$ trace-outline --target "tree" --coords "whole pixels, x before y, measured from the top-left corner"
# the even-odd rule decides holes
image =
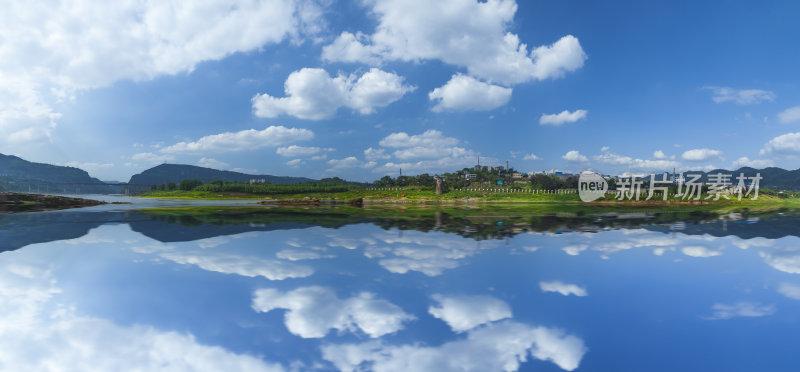
[[[453,189],[464,188],[469,186],[470,182],[463,177],[457,175],[451,174],[445,174],[444,178],[445,180],[445,189]]]
[[[343,184],[348,184],[348,181],[345,180],[335,176],[336,177],[328,178],[324,178],[319,181],[319,183],[324,183]]]
[[[407,186],[409,183],[409,177],[407,176],[398,176],[395,181],[397,187],[398,186]]]
[[[543,189],[553,189],[557,187],[557,183],[553,177],[542,174],[536,174],[529,179],[534,188]]]
[[[385,175],[387,176],[382,177],[380,180],[376,181],[379,185],[380,186],[388,187],[394,185],[394,181],[391,176]]]
[[[431,187],[435,186],[435,179],[427,173],[423,173],[415,177],[415,184],[421,186],[427,187]]]
[[[569,176],[564,183],[565,188],[576,189],[578,188],[579,178],[578,176]]]
[[[186,179],[181,181],[178,187],[180,190],[189,191],[194,189],[194,188],[203,184],[203,182],[198,180],[188,179]]]
[[[176,184],[173,182],[169,182],[167,185],[167,190],[172,191],[176,189]]]

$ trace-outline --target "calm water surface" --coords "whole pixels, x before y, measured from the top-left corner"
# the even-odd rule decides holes
[[[134,205],[0,216],[0,371],[254,371],[331,370],[354,371],[797,371],[800,361],[797,349],[800,326],[800,217],[789,215],[651,223],[648,219],[614,223],[559,220],[519,223],[497,216],[471,221],[448,218],[448,213],[414,223],[401,219],[366,220],[339,214],[329,216],[276,213],[243,214],[198,217],[154,215],[130,210]]]

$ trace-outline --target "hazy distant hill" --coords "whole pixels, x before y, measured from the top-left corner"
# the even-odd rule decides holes
[[[175,164],[162,164],[144,171],[131,177],[129,183],[133,184],[148,185],[157,185],[166,184],[170,182],[178,183],[183,180],[188,179],[192,179],[199,180],[206,183],[216,180],[239,181],[246,182],[252,179],[263,179],[268,182],[276,184],[287,184],[309,182],[316,181],[312,179],[300,177],[291,177],[267,175],[252,175],[236,172],[219,170],[191,165]]]
[[[0,154],[0,188],[9,191],[41,191],[74,193],[79,189],[81,193],[109,193],[113,191],[112,187],[106,185],[98,179],[90,177],[87,172],[78,168],[31,162],[15,156]]]
[[[770,167],[762,169],[757,169],[749,167],[743,167],[735,170],[716,169],[708,172],[695,172],[689,171],[684,173],[703,173],[702,181],[707,181],[708,174],[722,173],[732,175],[731,182],[736,183],[738,182],[736,178],[740,173],[744,173],[748,177],[754,176],[758,172],[762,178],[760,182],[760,187],[781,190],[800,190],[800,169],[791,171],[775,167]]]

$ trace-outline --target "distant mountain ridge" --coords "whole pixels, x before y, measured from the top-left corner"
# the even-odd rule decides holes
[[[157,185],[166,184],[170,182],[178,183],[183,180],[188,179],[198,180],[206,183],[217,180],[223,180],[237,182],[246,182],[253,179],[257,179],[276,184],[289,184],[309,182],[314,182],[315,180],[309,178],[267,175],[253,175],[237,172],[220,170],[192,165],[180,164],[162,164],[133,175],[130,179],[129,184],[146,185]]]
[[[0,154],[0,188],[9,191],[59,192],[68,193],[109,193],[113,192],[113,188],[99,180],[90,176],[87,172],[79,168],[32,162],[22,159],[16,156]]]
[[[768,188],[778,190],[791,190],[795,191],[800,190],[800,169],[794,170],[787,170],[775,167],[769,167],[762,169],[757,169],[750,167],[742,167],[736,170],[716,169],[707,172],[697,171],[687,171],[683,174],[703,174],[701,181],[707,182],[709,174],[723,173],[731,175],[731,182],[735,184],[738,182],[736,178],[742,173],[747,177],[752,177],[759,173],[762,178],[759,186],[762,188]]]

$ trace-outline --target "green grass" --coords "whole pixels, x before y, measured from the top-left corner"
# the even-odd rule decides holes
[[[455,191],[436,196],[434,191],[411,188],[397,191],[355,190],[340,192],[287,193],[257,194],[227,192],[189,191],[176,190],[170,191],[149,191],[138,194],[139,197],[158,198],[204,199],[301,199],[309,197],[324,199],[346,200],[358,198],[363,198],[370,201],[452,201],[461,200],[467,197],[478,200],[487,201],[579,201],[577,194],[535,194],[515,192],[497,192]]]
[[[270,209],[285,211],[296,211],[306,213],[328,213],[336,211],[343,211],[352,216],[390,216],[416,214],[432,214],[436,212],[443,212],[456,216],[495,215],[549,215],[578,216],[598,214],[639,213],[708,213],[723,214],[733,212],[758,213],[789,212],[800,209],[800,199],[779,199],[774,198],[754,201],[730,202],[708,202],[701,204],[653,204],[622,202],[603,202],[587,203],[571,200],[543,200],[536,202],[501,202],[495,201],[447,203],[369,203],[361,207],[353,207],[339,204],[303,205],[268,205],[261,207],[196,207],[147,209],[151,210],[180,210],[187,213],[216,213],[223,210],[229,213]]]
[[[137,194],[138,197],[152,198],[181,199],[250,199],[265,199],[265,195],[224,192],[193,191],[174,190],[172,191],[148,191]]]
[[[599,210],[605,211],[646,210],[715,210],[720,211],[744,209],[762,210],[791,209],[800,209],[800,198],[779,198],[768,195],[760,195],[758,200],[744,199],[740,201],[730,200],[686,202],[672,197],[667,202],[657,199],[649,201],[618,201],[614,199],[604,199],[591,203],[581,202],[577,194],[536,194],[520,192],[453,191],[437,196],[433,191],[408,188],[399,191],[352,190],[344,192],[329,193],[275,194],[267,195],[238,193],[195,191],[151,191],[139,195],[143,197],[187,199],[234,199],[267,200],[301,200],[309,198],[344,201],[362,197],[367,205],[382,204],[405,208],[409,205],[440,204],[455,206],[490,204],[507,205],[516,205],[529,211],[538,210],[576,211]]]

